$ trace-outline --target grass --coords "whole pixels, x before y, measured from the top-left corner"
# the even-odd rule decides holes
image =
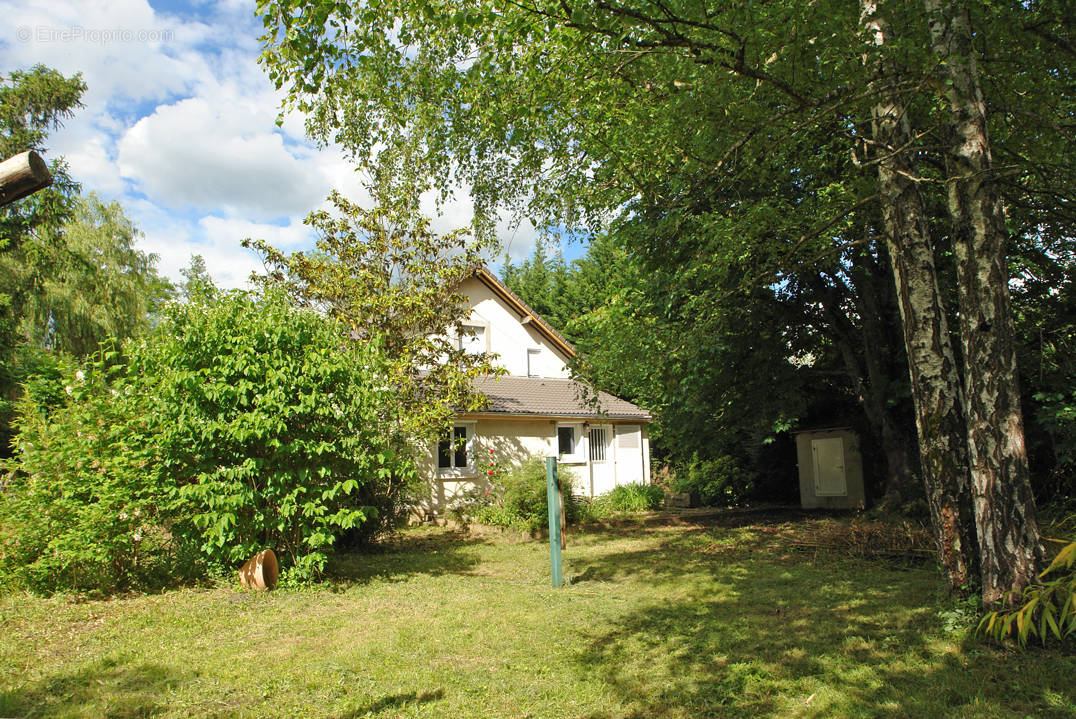
[[[548,544],[458,535],[434,529],[408,531],[382,553],[341,558],[329,583],[259,595],[224,586],[97,601],[15,595],[0,598],[0,716],[450,717],[1076,717],[1076,657],[1053,650],[1019,653],[968,642],[961,608],[941,594],[936,570],[792,548],[793,539],[818,529],[812,522],[789,516],[731,516],[672,524],[627,522],[570,536],[565,569],[573,584],[557,591],[548,586]]]

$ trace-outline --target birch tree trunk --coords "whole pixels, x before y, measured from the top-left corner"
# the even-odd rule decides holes
[[[880,62],[873,87],[877,98],[872,108],[872,128],[877,149],[876,163],[883,218],[906,345],[924,485],[933,527],[937,551],[951,589],[964,591],[976,581],[978,572],[975,527],[972,509],[960,377],[950,339],[947,317],[937,277],[933,243],[921,193],[913,180],[915,168],[909,150],[913,140],[905,108]],[[887,25],[873,0],[863,0],[861,21],[877,49],[886,43]]]
[[[949,202],[958,284],[958,297],[966,389],[964,401],[974,505],[980,555],[984,605],[993,607],[1005,601],[1010,592],[1019,592],[1034,580],[1044,557],[1029,476],[1020,406],[1017,368],[1009,298],[1004,209],[992,177],[990,142],[968,11],[963,4],[940,0],[925,0],[933,51],[941,66],[956,142],[949,155]]]

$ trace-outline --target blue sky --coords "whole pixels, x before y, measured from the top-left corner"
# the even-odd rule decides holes
[[[5,72],[41,63],[69,74],[81,71],[88,86],[83,109],[50,138],[49,156],[64,155],[82,188],[119,201],[143,233],[141,248],[158,254],[161,271],[175,279],[193,254],[203,254],[215,279],[225,287],[242,286],[260,262],[239,244],[244,237],[259,237],[287,250],[311,246],[313,237],[302,221],[308,212],[322,206],[330,189],[337,188],[358,202],[369,201],[358,175],[337,148],[317,148],[305,139],[302,116],[287,116],[280,128],[275,123],[281,98],[257,63],[261,22],[255,17],[253,0],[158,1],[134,0],[0,0],[0,14],[6,21],[0,32],[0,68]],[[434,226],[443,231],[470,223],[472,212],[466,191],[457,191],[456,198],[443,206]],[[537,236],[528,222],[514,228],[507,220],[501,228],[501,240],[516,260],[529,254]],[[568,258],[578,257],[582,249],[577,245],[565,248]]]

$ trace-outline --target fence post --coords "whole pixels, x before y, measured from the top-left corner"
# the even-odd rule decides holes
[[[562,572],[561,539],[561,510],[557,462],[557,458],[547,456],[546,461],[547,487],[547,497],[552,587],[561,587],[563,583]]]

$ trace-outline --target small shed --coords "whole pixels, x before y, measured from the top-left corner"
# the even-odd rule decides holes
[[[803,508],[846,509],[864,508],[865,500],[862,463],[858,435],[848,427],[834,427],[795,432],[797,451],[801,504]]]

